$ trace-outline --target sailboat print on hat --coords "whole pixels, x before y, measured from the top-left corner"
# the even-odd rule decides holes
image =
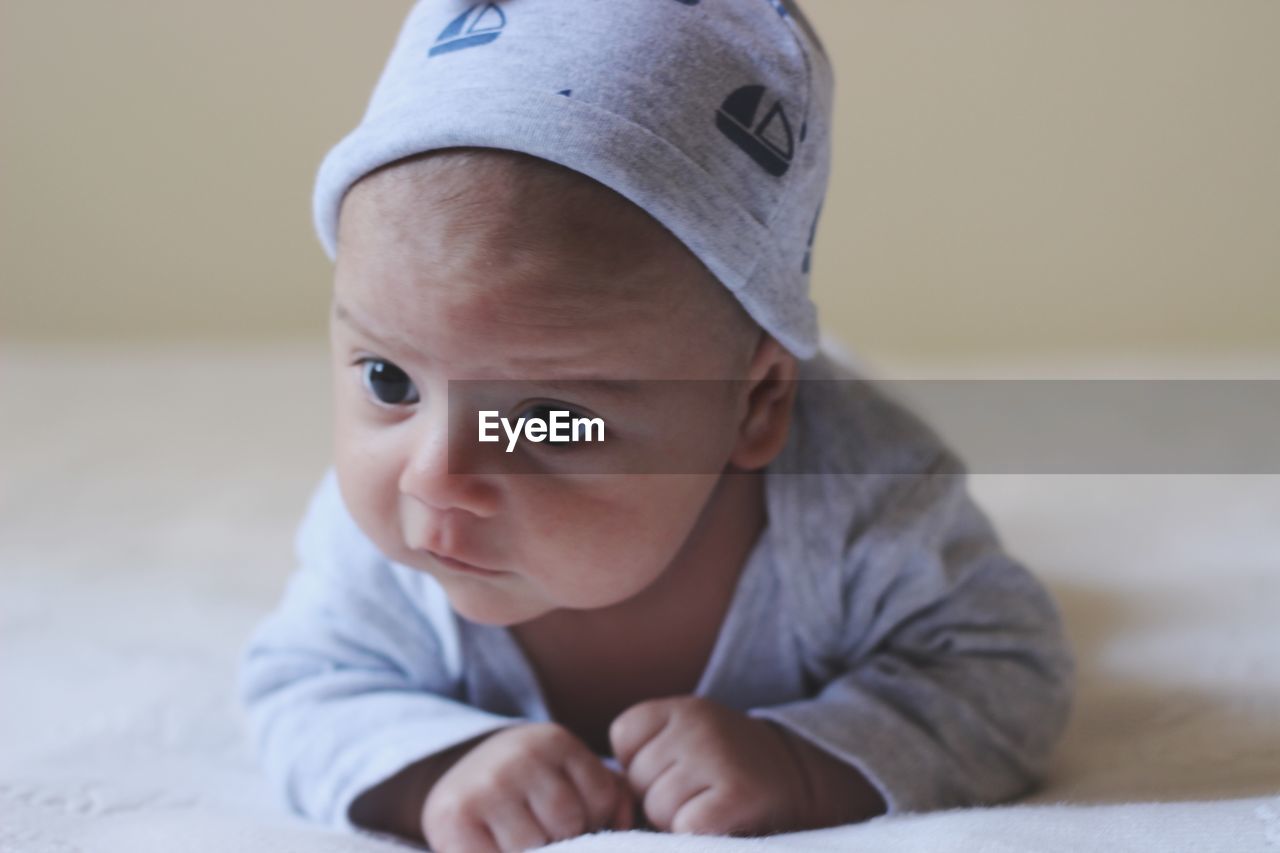
[[[757,124],[755,118],[767,88],[761,85],[749,85],[737,89],[726,98],[716,114],[716,124],[722,133],[748,154],[771,175],[779,177],[785,174],[789,168],[794,152],[793,132],[779,98]]]
[[[441,32],[427,54],[429,58],[441,54],[490,43],[498,37],[506,24],[506,17],[502,10],[494,3],[474,4],[448,24]]]

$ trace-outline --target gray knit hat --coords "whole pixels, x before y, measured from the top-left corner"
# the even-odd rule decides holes
[[[344,193],[363,175],[394,160],[433,149],[468,146],[510,149],[555,162],[597,180],[641,207],[681,240],[739,300],[751,316],[799,358],[810,358],[817,350],[816,311],[808,296],[809,258],[829,174],[833,73],[819,40],[792,0],[503,0],[487,3],[422,0],[410,11],[360,124],[328,153],[319,170],[313,201],[314,222],[328,257],[335,258],[338,215]]]

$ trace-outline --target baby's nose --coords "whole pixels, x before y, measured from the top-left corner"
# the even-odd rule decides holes
[[[451,426],[442,422],[428,425],[415,439],[413,450],[402,472],[399,485],[401,492],[420,501],[425,505],[438,511],[461,510],[480,516],[491,516],[496,510],[497,496],[496,481],[480,473],[478,462],[472,449],[475,443],[460,433],[461,425]]]

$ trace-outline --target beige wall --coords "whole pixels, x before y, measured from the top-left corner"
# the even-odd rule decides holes
[[[826,328],[865,352],[908,356],[1072,350],[1215,351],[1280,346],[1280,4],[1273,0],[1109,0],[913,2],[807,1],[807,8],[836,63],[838,94],[834,179],[815,249],[815,288]],[[119,0],[109,3],[0,0],[0,110],[0,333],[13,338],[212,340],[323,336],[329,267],[310,229],[309,198],[313,173],[326,149],[357,120],[408,4],[289,0],[260,3]]]

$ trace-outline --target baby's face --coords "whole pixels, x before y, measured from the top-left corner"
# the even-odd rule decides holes
[[[746,404],[738,383],[706,383],[702,393],[689,393],[689,385],[639,380],[744,378],[760,335],[692,254],[643,212],[602,205],[601,187],[553,196],[498,171],[448,204],[439,199],[451,193],[444,166],[396,167],[360,181],[343,202],[331,321],[335,415],[335,463],[344,499],[361,530],[392,560],[431,574],[442,584],[457,612],[475,621],[510,626],[559,608],[595,609],[623,602],[652,584],[673,561],[694,528],[725,467],[732,466]],[[562,408],[604,419],[604,445],[519,442],[509,454],[506,443],[479,445],[476,410],[497,410],[510,419]],[[690,473],[636,474],[674,469]],[[460,379],[502,382],[453,383]]]

